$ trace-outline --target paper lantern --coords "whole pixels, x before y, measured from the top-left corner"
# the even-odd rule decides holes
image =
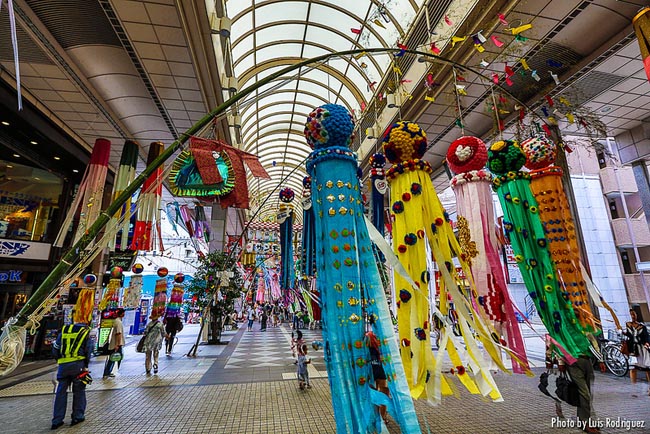
[[[112,278],[117,279],[121,278],[122,277],[123,269],[120,267],[116,267],[118,266],[111,268],[110,274]]]
[[[167,268],[165,267],[160,267],[157,271],[157,275],[160,277],[165,277],[167,276],[169,272]]]
[[[177,273],[174,277],[174,282],[179,283],[183,283],[185,277],[183,273]]]
[[[142,264],[138,263],[135,264],[134,264],[132,268],[132,272],[136,274],[140,274],[143,272],[144,268],[144,267]]]
[[[86,285],[92,285],[96,283],[97,281],[97,276],[94,274],[88,274],[84,276],[83,280]]]

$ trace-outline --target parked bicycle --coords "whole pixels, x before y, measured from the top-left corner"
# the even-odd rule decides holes
[[[618,377],[622,377],[626,376],[629,370],[629,361],[627,356],[621,352],[621,343],[617,342],[601,337],[598,340],[600,344],[600,353],[594,353],[594,366],[598,366],[602,363],[612,374]]]

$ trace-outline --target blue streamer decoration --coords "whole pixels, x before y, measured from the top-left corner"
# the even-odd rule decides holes
[[[364,217],[355,155],[349,148],[354,125],[349,112],[341,105],[327,104],[314,110],[307,119],[305,134],[308,142],[314,149],[307,162],[307,171],[312,179],[313,205],[315,216],[316,259],[318,274],[317,286],[321,290],[323,330],[326,363],[337,429],[337,433],[373,433],[381,431],[382,423],[377,406],[388,402],[387,409],[404,434],[421,433],[401,362],[388,306],[380,279]],[[391,397],[380,396],[371,390],[372,374],[369,351],[364,339],[366,326],[370,327],[381,342],[380,351]]]

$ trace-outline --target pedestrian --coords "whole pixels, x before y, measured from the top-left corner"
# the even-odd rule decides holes
[[[291,348],[293,357],[296,357],[298,355],[300,347],[304,344],[303,335],[302,331],[298,330],[292,333]]]
[[[124,336],[122,320],[125,314],[125,310],[122,307],[115,310],[116,317],[113,321],[113,324],[111,329],[108,348],[109,352],[106,362],[103,375],[103,379],[116,376],[112,372],[116,361],[111,360],[111,355],[118,352],[123,358],[123,347],[125,344],[125,336]]]
[[[73,311],[74,324],[64,326],[53,345],[53,354],[58,363],[57,378],[58,383],[55,396],[51,429],[56,430],[64,424],[67,402],[68,389],[72,384],[73,401],[71,427],[85,420],[86,400],[85,388],[87,383],[92,380],[88,370],[90,355],[92,351],[91,344],[88,338],[89,332],[89,318],[83,318]]]
[[[171,355],[174,344],[174,341],[176,337],[176,334],[182,330],[183,326],[181,318],[178,316],[166,316],[164,320],[165,325],[166,339],[166,355]]]
[[[641,385],[637,386],[639,390],[633,392],[633,397],[638,397],[639,395],[646,394],[650,395],[650,336],[645,325],[638,321],[637,314],[634,309],[630,309],[631,321],[627,322],[624,334],[627,338],[629,354],[632,357],[636,358],[633,369],[630,369],[630,378],[633,385],[637,384],[638,371],[645,371],[646,378],[648,382],[648,390],[644,392]]]
[[[280,323],[280,314],[281,310],[277,302],[273,305],[272,312],[272,323],[273,327],[278,327]]]
[[[297,375],[299,383],[299,389],[302,390],[306,389],[311,389],[308,372],[307,365],[311,363],[311,359],[307,358],[308,348],[306,344],[302,344],[298,349],[297,368]]]
[[[367,345],[370,352],[370,363],[372,370],[376,390],[381,392],[390,397],[390,393],[387,384],[387,378],[384,369],[380,349],[380,342],[376,335],[371,331],[366,333]],[[387,419],[386,414],[387,410],[385,405],[380,405],[379,408],[380,415],[385,423],[387,423]]]
[[[261,326],[260,331],[266,331],[267,327],[268,317],[267,309],[263,307],[261,311],[261,322],[260,320]]]
[[[158,368],[159,352],[162,347],[162,342],[166,335],[165,328],[159,320],[159,315],[151,315],[149,324],[147,324],[145,331],[145,340],[144,345],[146,374],[150,376],[152,367],[154,374],[158,374]],[[152,364],[152,358],[153,360],[153,367]]]
[[[558,370],[562,373],[568,372],[571,379],[577,386],[579,394],[579,403],[577,407],[577,416],[580,422],[580,425],[584,432],[595,434],[600,432],[597,421],[591,419],[591,413],[592,407],[594,374],[593,365],[589,355],[585,354],[579,354],[570,365],[564,354],[552,343],[549,334],[546,337],[546,369],[552,369],[555,362],[558,366]]]
[[[255,311],[252,305],[249,305],[247,312],[247,314],[248,326],[247,331],[252,331],[253,323],[255,319]]]

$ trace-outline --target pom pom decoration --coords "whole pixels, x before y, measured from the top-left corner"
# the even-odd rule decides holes
[[[525,166],[531,170],[543,168],[554,163],[557,151],[557,146],[550,140],[545,137],[533,137],[522,142],[521,147],[526,157],[526,161]]]
[[[167,268],[165,267],[160,267],[157,271],[157,275],[162,278],[167,276],[169,272]]]
[[[447,162],[452,171],[458,174],[481,169],[484,167],[487,161],[487,149],[483,141],[477,137],[469,136],[465,136],[453,141],[447,152]]]
[[[85,285],[92,285],[96,283],[97,281],[97,276],[94,274],[88,274],[84,276],[83,281]]]
[[[421,159],[426,151],[427,144],[426,133],[415,123],[407,121],[399,121],[391,126],[387,131],[383,141],[383,147],[386,157],[392,163],[397,163],[417,159]]]
[[[131,270],[132,272],[136,274],[140,274],[144,271],[144,267],[142,264],[138,263],[134,264]]]
[[[117,279],[121,278],[123,273],[123,269],[120,267],[116,266],[112,268],[111,269],[110,274],[112,278]]]
[[[520,170],[526,161],[526,157],[517,142],[512,140],[506,140],[493,143],[488,150],[488,169],[493,173],[497,175],[503,175],[509,172]]]
[[[311,190],[311,178],[310,176],[306,176],[303,178],[302,185],[303,183],[303,188],[307,190]]]
[[[304,133],[308,143],[312,149],[326,148],[335,146],[344,147],[349,147],[353,137],[354,124],[352,116],[344,107],[334,104],[327,104],[317,108],[309,114],[305,126]]]
[[[287,187],[280,190],[279,195],[280,200],[284,203],[291,203],[294,199],[295,195],[294,191],[291,188]]]
[[[174,282],[179,283],[179,284],[183,282],[185,278],[184,274],[179,272],[174,277]]]
[[[369,162],[371,167],[376,168],[383,168],[386,163],[386,157],[381,153],[374,153],[370,158]]]

